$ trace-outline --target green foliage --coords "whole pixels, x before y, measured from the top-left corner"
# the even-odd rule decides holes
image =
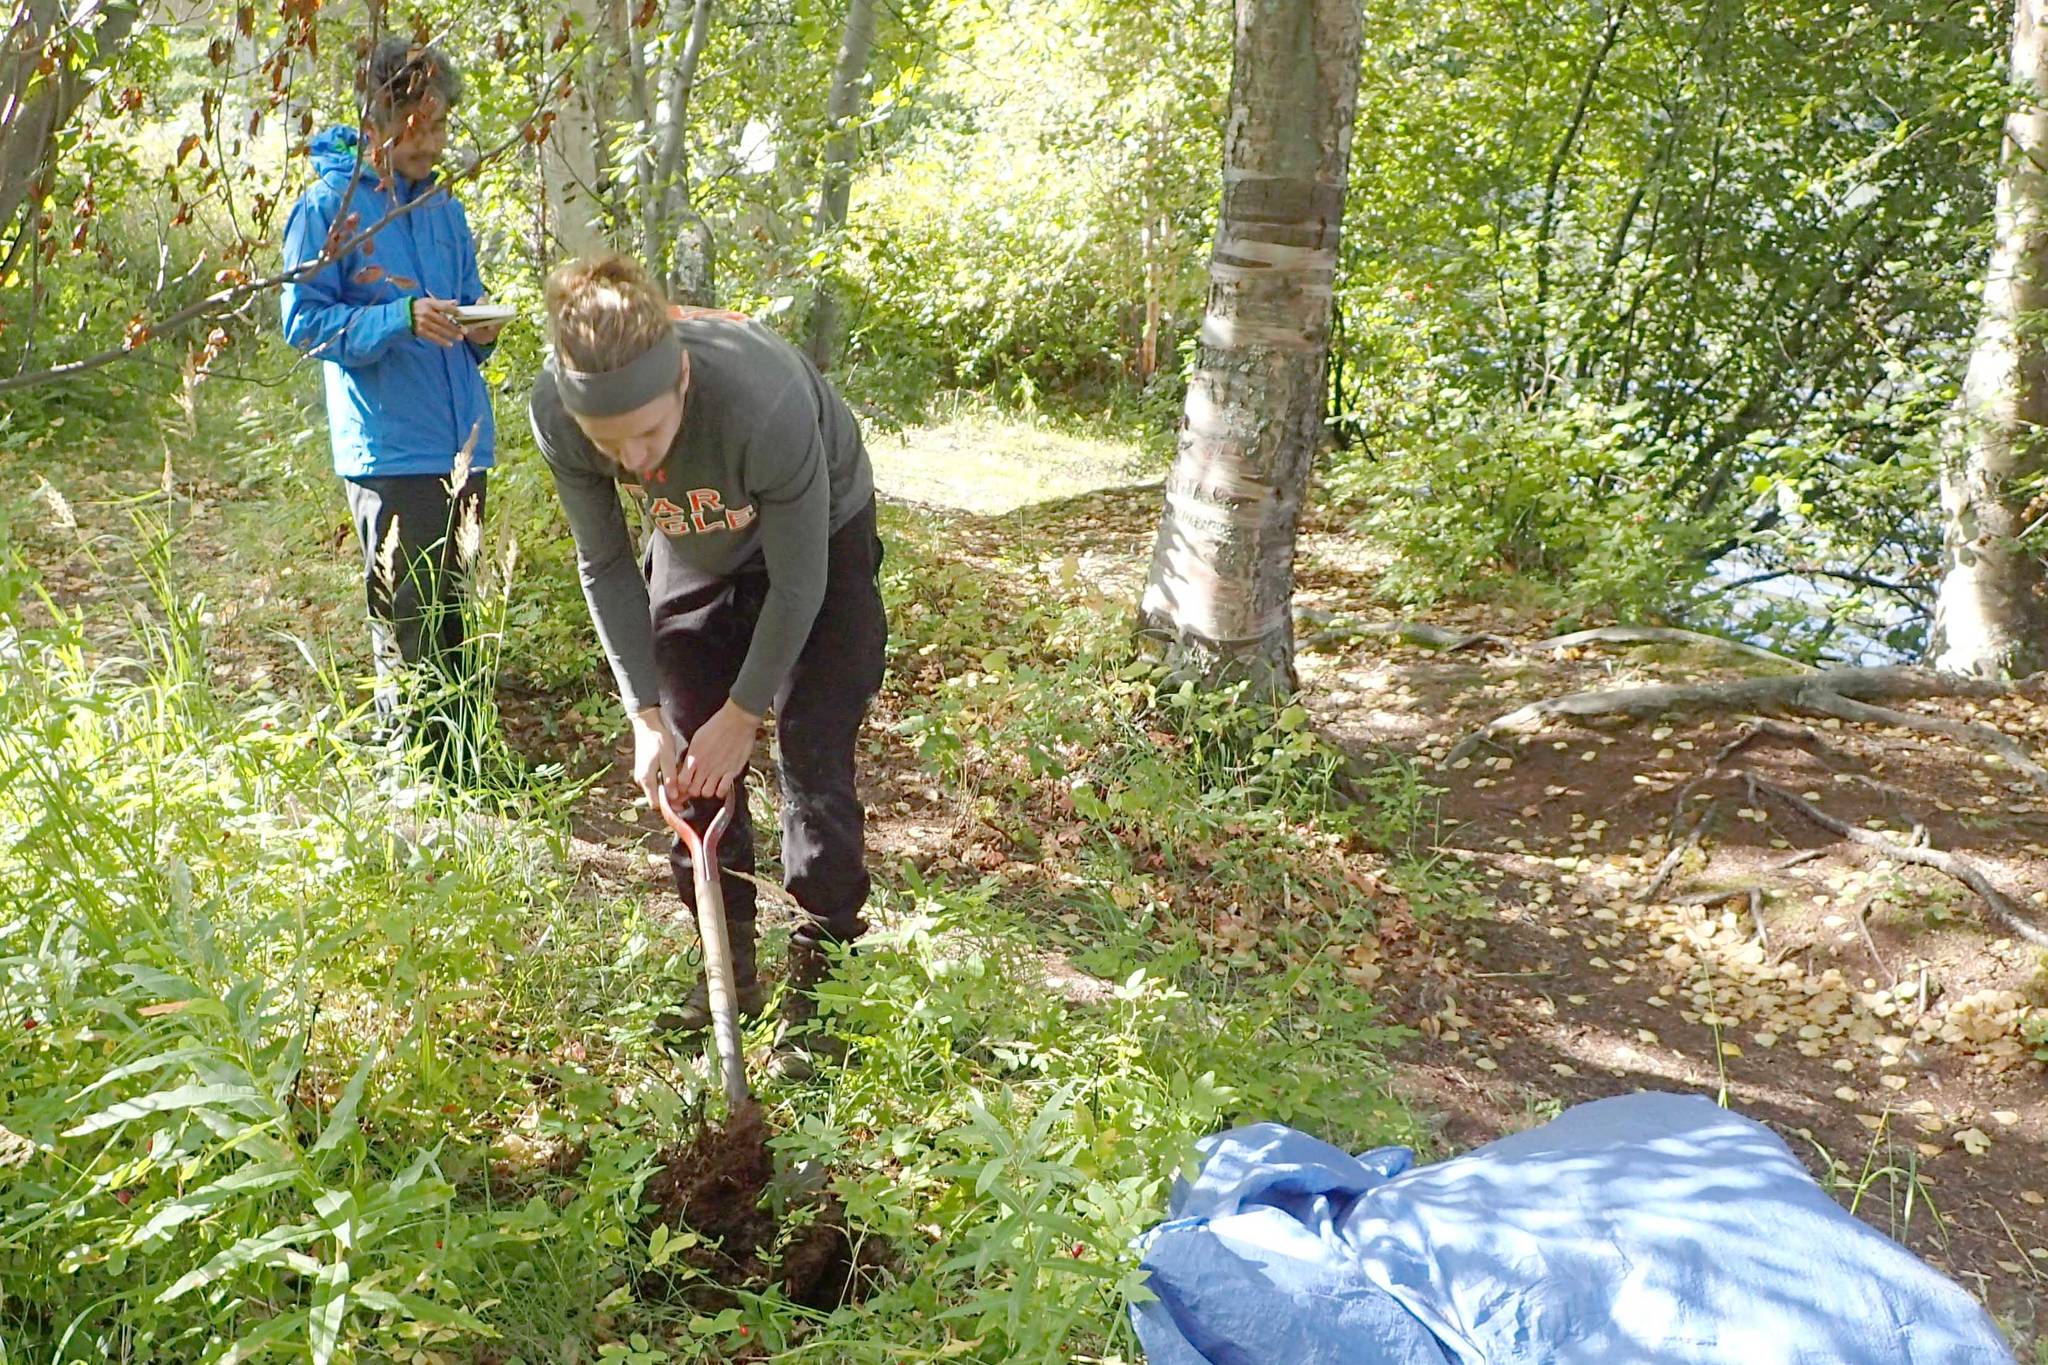
[[[1342,324],[1340,417],[1362,444],[1339,463],[1339,480],[1417,560],[1402,567],[1392,595],[1411,602],[1463,591],[1499,571],[1529,571],[1577,604],[1680,609],[1711,551],[1742,544],[1759,569],[1877,567],[1879,578],[1912,579],[1931,562],[1935,542],[1926,456],[1971,328],[2005,93],[1999,72],[2007,22],[1994,6],[1792,4],[1759,21],[1712,2],[1506,13],[1417,3],[1378,7],[1370,16],[1339,300]],[[1817,648],[1840,626],[1801,621],[1791,643]]]
[[[1373,461],[1341,464],[1328,479],[1333,492],[1359,507],[1361,527],[1394,550],[1378,591],[1404,606],[1429,606],[1451,596],[1507,592],[1516,581],[1548,585],[1568,612],[1581,618],[1609,615],[1639,619],[1668,609],[1708,570],[1703,548],[1734,536],[1731,516],[1687,517],[1669,505],[1663,445],[1649,427],[1641,403],[1614,409],[1575,400],[1532,412],[1481,403],[1462,391],[1450,388],[1384,434]]]
[[[492,1208],[458,1194],[478,1169],[473,1091],[510,1093],[514,1069],[476,1052],[478,983],[513,973],[534,903],[562,889],[534,840],[484,836],[469,820],[403,819],[324,721],[278,703],[233,706],[209,688],[202,601],[166,592],[126,661],[89,655],[76,617],[34,628],[22,611],[27,575],[14,573],[5,612],[13,661],[0,692],[0,762],[6,773],[1,1015],[9,1022],[3,1069],[16,1172],[0,1191],[0,1315],[8,1339],[43,1360],[222,1360],[290,1349],[324,1361],[355,1350],[391,1354],[497,1331],[481,1321],[525,1247],[546,1236],[586,1253],[553,1258],[571,1293],[598,1268],[593,1254],[631,1212],[631,1179],[651,1148],[620,1140],[583,1172],[572,1198]],[[570,1081],[552,1110],[576,1128],[614,1109],[604,1089]]]
[[[790,1157],[840,1161],[844,1173],[835,1186],[855,1224],[899,1246],[899,1278],[844,1324],[866,1329],[834,1343],[835,1359],[887,1361],[900,1358],[901,1340],[869,1336],[876,1318],[929,1311],[936,1330],[973,1342],[964,1359],[1063,1362],[1078,1348],[1132,1350],[1119,1305],[1140,1291],[1131,1239],[1155,1219],[1174,1176],[1185,1171],[1196,1138],[1246,1117],[1323,1113],[1348,1133],[1385,1133],[1393,1115],[1342,1079],[1380,1033],[1361,1023],[1310,1041],[1293,1034],[1284,992],[1219,1015],[1155,972],[1135,970],[1098,1006],[1080,1010],[1048,989],[1042,957],[1026,948],[994,878],[966,887],[912,883],[910,904],[878,951],[862,953],[824,999],[835,1030],[856,1043],[858,1061],[779,1144]]]
[[[1079,385],[1104,387],[1133,378],[1149,289],[1162,314],[1161,386],[1178,399],[1176,347],[1199,323],[1206,255],[1214,216],[1229,38],[1224,10],[1180,3],[1140,7],[1089,0],[1048,0],[958,27],[960,54],[932,85],[896,143],[860,171],[841,269],[852,286],[854,384],[875,389],[888,407],[914,410],[926,387],[989,387],[1029,412],[1038,394]]]
[[[639,1193],[658,1152],[689,1131],[712,1088],[700,1057],[665,1058],[648,1035],[682,968],[680,945],[640,907],[580,896],[556,808],[501,792],[487,805],[397,781],[346,740],[349,706],[217,691],[215,612],[182,576],[178,542],[147,519],[137,529],[157,600],[125,635],[39,597],[34,574],[11,559],[0,609],[11,666],[0,680],[0,1008],[5,1126],[0,1141],[0,1339],[30,1360],[216,1361],[239,1358],[553,1360],[568,1340],[599,1360],[706,1362],[761,1348],[877,1362],[932,1355],[994,1363],[1133,1353],[1123,1309],[1138,1287],[1130,1238],[1154,1219],[1196,1136],[1247,1117],[1293,1118],[1345,1141],[1381,1140],[1403,1128],[1369,1062],[1386,1031],[1309,950],[1217,991],[1181,927],[1100,944],[1089,959],[1121,983],[1098,1005],[1068,1005],[1047,989],[1038,906],[992,879],[911,878],[825,1001],[830,1026],[855,1046],[849,1065],[773,1100],[783,1160],[827,1159],[858,1238],[886,1249],[869,1298],[823,1315],[763,1291],[709,1316],[639,1293],[648,1269],[676,1270],[689,1230],[645,1228]],[[1102,781],[1176,802],[1220,773],[1258,783],[1266,805],[1238,830],[1228,807],[1139,809],[1084,822],[1093,857],[1107,857],[1139,829],[1173,835],[1177,860],[1215,836],[1248,864],[1274,865],[1262,843],[1304,840],[1332,780],[1297,716],[1212,705],[1133,676],[1126,690],[1034,742],[1103,744]],[[988,657],[985,581],[893,529],[888,585],[908,660],[979,650],[987,677],[948,701],[961,725],[1016,753],[1005,677],[1072,694],[1111,656],[1080,614],[1051,614],[1045,650]],[[281,529],[308,517],[286,460],[235,513]],[[1084,912],[1108,914],[1138,883],[1127,875],[1090,893]],[[1169,725],[1188,741],[1147,761],[1148,728]],[[246,441],[264,437],[262,414],[243,410]]]

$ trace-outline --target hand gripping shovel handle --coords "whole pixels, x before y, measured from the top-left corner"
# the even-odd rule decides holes
[[[693,872],[695,905],[704,957],[708,1001],[717,1053],[720,1061],[724,1094],[735,1109],[750,1099],[739,1037],[736,986],[718,862],[718,844],[736,811],[737,787],[730,794],[701,837],[673,808],[665,781],[656,786],[659,811],[690,854]]]

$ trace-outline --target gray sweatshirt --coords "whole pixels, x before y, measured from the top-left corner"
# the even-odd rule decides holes
[[[691,363],[683,420],[664,464],[640,484],[594,447],[562,404],[551,371],[543,368],[528,405],[534,433],[556,483],[577,549],[581,580],[593,621],[629,713],[659,703],[648,592],[616,490],[622,483],[640,504],[647,524],[665,537],[673,571],[709,580],[765,571],[769,588],[730,699],[752,714],[767,712],[807,639],[826,587],[828,538],[861,511],[873,496],[872,470],[852,412],[801,352],[759,322],[708,314],[675,324]]]

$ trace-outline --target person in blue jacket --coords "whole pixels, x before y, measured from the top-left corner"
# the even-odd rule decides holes
[[[459,72],[440,50],[391,37],[377,44],[366,61],[362,126],[328,128],[309,143],[316,179],[297,202],[286,226],[283,266],[297,275],[283,290],[283,326],[287,342],[321,361],[334,467],[343,480],[361,547],[378,685],[377,708],[388,738],[419,727],[446,767],[458,752],[460,705],[405,714],[401,692],[447,701],[472,686],[461,606],[468,567],[480,543],[487,470],[494,464],[494,418],[480,368],[496,339],[498,324],[463,326],[455,311],[484,297],[466,213],[436,175],[447,141],[448,114],[462,96]]]

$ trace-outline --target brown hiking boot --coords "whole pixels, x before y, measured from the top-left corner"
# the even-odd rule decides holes
[[[766,1003],[766,990],[758,978],[757,941],[752,923],[732,927],[732,951],[738,1010],[743,1019],[760,1015]],[[677,1008],[657,1016],[654,1027],[662,1032],[682,1037],[706,1031],[712,1024],[707,980],[701,978]]]
[[[818,1030],[815,1023],[817,1012],[816,987],[830,974],[831,962],[823,946],[805,939],[793,939],[790,944],[787,978],[780,1009],[781,1026],[765,1071],[774,1080],[801,1081],[815,1076],[817,1061],[842,1059],[846,1046],[837,1038]]]

